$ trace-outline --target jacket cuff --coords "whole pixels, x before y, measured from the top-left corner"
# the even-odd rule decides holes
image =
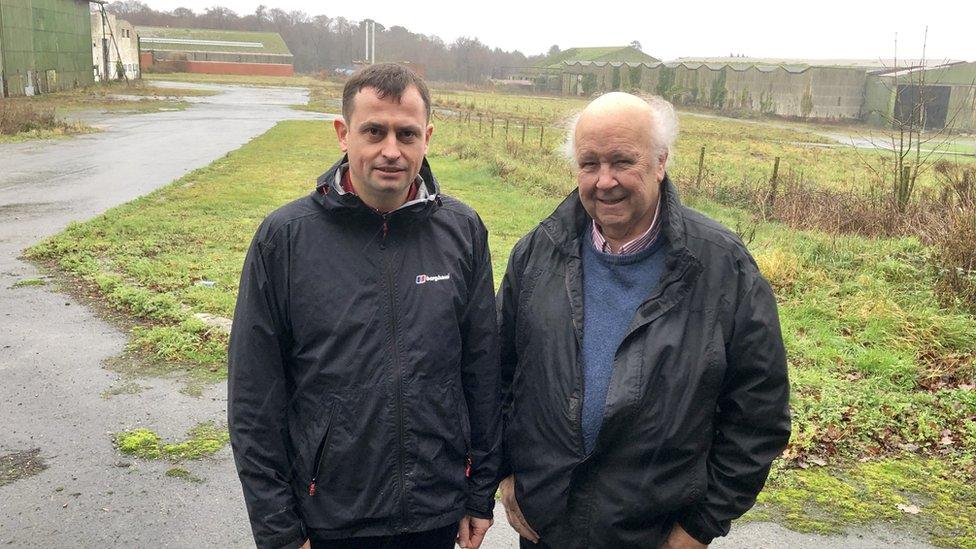
[[[716,531],[710,528],[704,519],[696,508],[692,508],[676,516],[676,521],[688,534],[699,542],[705,545],[709,545],[715,537],[724,536],[727,532]]]
[[[295,527],[286,531],[267,536],[255,537],[255,544],[258,549],[297,549],[301,547],[308,538],[304,524],[300,524]]]
[[[490,520],[494,518],[493,513],[495,502],[493,493],[492,496],[487,498],[479,498],[469,497],[465,510],[465,514],[471,517]]]

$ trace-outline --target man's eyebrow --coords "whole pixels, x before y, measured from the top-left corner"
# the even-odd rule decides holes
[[[365,121],[359,125],[359,130],[363,130],[375,128],[382,129],[385,127],[383,125],[377,122],[371,121]]]

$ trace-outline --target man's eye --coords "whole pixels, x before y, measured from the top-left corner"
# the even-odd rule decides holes
[[[366,129],[366,133],[371,136],[377,136],[381,134],[381,132],[379,128],[371,127]]]
[[[633,165],[633,161],[628,159],[620,159],[615,161],[615,165],[622,167],[628,167],[632,165]]]
[[[583,169],[591,169],[595,167],[597,165],[596,162],[589,161],[585,161],[581,163],[580,164],[580,168]]]
[[[416,137],[416,133],[412,131],[403,131],[401,132],[400,133],[400,139],[403,140],[408,140],[412,139]]]

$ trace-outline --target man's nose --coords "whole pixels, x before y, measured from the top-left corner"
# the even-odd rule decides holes
[[[601,189],[608,189],[614,187],[616,183],[611,165],[608,163],[601,163],[597,176],[596,188]]]
[[[401,156],[395,132],[390,132],[390,134],[384,139],[381,151],[382,156],[390,160],[396,160]]]

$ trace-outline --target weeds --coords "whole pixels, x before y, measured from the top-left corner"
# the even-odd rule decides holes
[[[26,102],[6,100],[0,100],[0,136],[19,136],[23,135],[44,136],[64,135],[71,133],[82,133],[87,131],[87,127],[81,124],[67,122],[56,116],[53,108],[39,107]]]

